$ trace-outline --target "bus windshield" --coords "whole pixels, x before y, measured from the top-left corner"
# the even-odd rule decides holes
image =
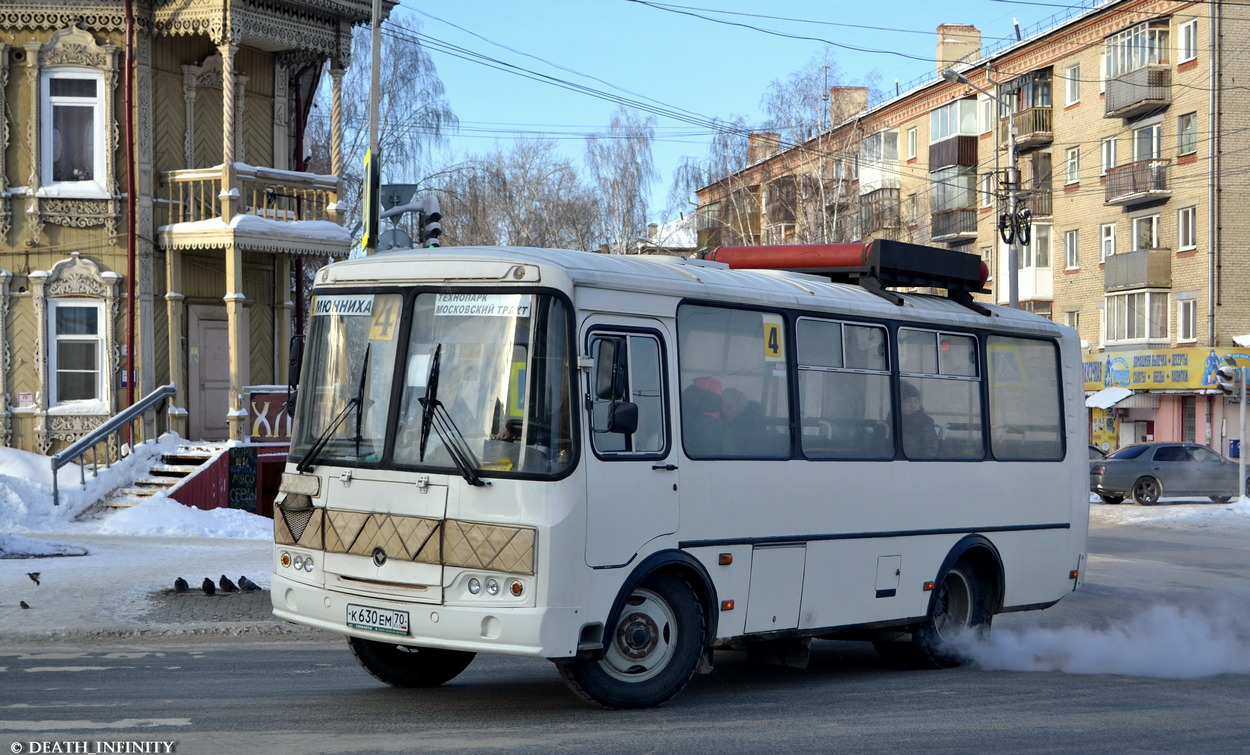
[[[296,458],[311,455],[310,464],[332,460],[407,469],[466,471],[490,475],[560,475],[574,459],[569,324],[565,305],[555,297],[539,294],[421,293],[405,305],[400,294],[380,294],[315,296],[296,420],[297,435],[291,451]],[[422,455],[423,402],[435,352],[439,353],[434,427],[426,426],[427,441]],[[406,343],[401,343],[397,323],[411,321]],[[387,428],[394,428],[392,442],[387,442]]]

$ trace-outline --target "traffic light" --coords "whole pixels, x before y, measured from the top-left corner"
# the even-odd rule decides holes
[[[1226,395],[1231,396],[1235,396],[1239,395],[1239,386],[1241,375],[1241,368],[1237,366],[1235,362],[1232,358],[1226,357],[1223,364],[1220,365],[1217,370],[1217,381],[1219,389]]]
[[[428,195],[422,201],[422,210],[419,216],[420,228],[419,232],[420,246],[427,248],[440,247],[441,225],[441,214],[438,199],[432,195]]]

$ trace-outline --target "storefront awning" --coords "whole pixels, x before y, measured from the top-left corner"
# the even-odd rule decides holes
[[[1108,409],[1133,394],[1132,390],[1118,386],[1112,386],[1098,391],[1087,397],[1085,404],[1087,408]]]

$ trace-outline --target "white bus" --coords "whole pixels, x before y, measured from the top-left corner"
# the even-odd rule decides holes
[[[985,283],[978,257],[880,240],[869,244],[718,250],[715,261],[517,248],[450,248],[392,252],[331,265],[317,272],[295,412],[293,444],[275,508],[274,614],[282,619],[343,634],[361,665],[381,681],[400,687],[440,685],[463,671],[478,652],[550,659],[580,697],[608,708],[646,707],[666,702],[724,648],[802,653],[812,638],[871,640],[885,657],[935,667],[959,661],[943,639],[960,630],[985,631],[996,613],[1048,607],[1082,584],[1088,522],[1087,457],[1078,338],[1073,331],[1032,314],[971,301]],[[903,286],[940,286],[944,296],[888,291]]]

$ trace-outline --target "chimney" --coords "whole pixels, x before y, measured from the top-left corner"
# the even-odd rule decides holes
[[[655,240],[657,235],[658,229],[658,225],[654,223],[650,223],[647,227],[647,239],[653,241]]]
[[[749,134],[748,151],[748,164],[753,164],[779,151],[780,143],[780,133],[756,132]]]
[[[855,86],[835,86],[830,88],[830,127],[834,126],[867,109],[868,95],[868,88]]]
[[[976,26],[961,24],[942,24],[937,27],[938,41],[936,55],[938,72],[962,62],[970,62],[980,57],[981,47],[981,34]]]

